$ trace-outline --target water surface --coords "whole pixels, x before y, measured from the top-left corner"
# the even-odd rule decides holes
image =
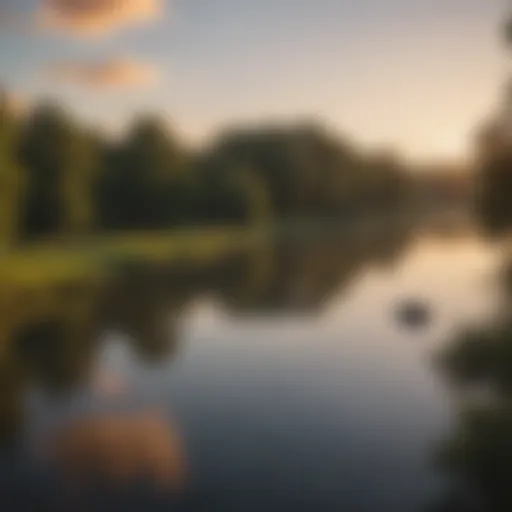
[[[93,503],[97,510],[167,510],[171,501],[175,510],[256,511],[423,511],[450,484],[434,468],[433,457],[440,440],[450,432],[455,418],[454,397],[432,362],[435,355],[463,325],[484,319],[496,306],[497,296],[492,280],[500,255],[472,234],[448,238],[400,235],[362,240],[332,239],[282,243],[207,267],[131,271],[106,285],[102,283],[56,291],[24,292],[25,318],[5,318],[4,381],[1,400],[5,454],[3,490],[27,489],[58,506]],[[70,486],[70,493],[63,491],[71,477],[42,456],[39,447],[64,426],[75,425],[87,418],[105,419],[117,416],[135,424],[139,417],[160,418],[173,429],[173,447],[162,442],[162,453],[176,448],[183,459],[183,485],[179,491],[155,486],[151,478],[133,480],[126,470],[114,485]],[[411,329],[397,321],[396,307],[410,298],[423,301],[431,310],[432,322],[423,329]],[[127,445],[137,444],[142,436],[158,438],[159,427],[136,428]]]

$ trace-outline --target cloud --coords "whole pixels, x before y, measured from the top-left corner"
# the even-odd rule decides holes
[[[49,73],[55,78],[67,82],[91,88],[100,89],[108,89],[124,87],[139,87],[153,84],[157,81],[159,74],[155,67],[147,64],[127,59],[114,59],[112,60],[93,62],[59,62],[53,65],[49,69]]]
[[[63,31],[77,36],[92,37],[101,36],[113,31],[154,20],[158,18],[163,11],[163,4],[165,0],[42,0],[43,5],[38,10],[36,24],[44,29]]]

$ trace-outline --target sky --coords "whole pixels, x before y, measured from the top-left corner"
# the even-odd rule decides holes
[[[506,55],[498,37],[506,0],[0,0],[0,83],[30,101],[45,98],[58,99],[79,117],[113,131],[122,129],[138,112],[154,111],[164,116],[191,143],[203,142],[228,125],[273,121],[316,120],[368,148],[390,148],[416,161],[465,158],[470,148],[472,134],[499,100],[508,71]]]

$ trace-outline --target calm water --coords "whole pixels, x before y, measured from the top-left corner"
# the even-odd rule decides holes
[[[147,273],[130,270],[128,278],[116,278],[110,286],[88,285],[84,289],[26,292],[19,299],[27,316],[13,321],[15,314],[6,310],[6,340],[1,413],[4,452],[2,492],[35,508],[49,506],[57,510],[170,510],[213,511],[354,511],[368,512],[425,510],[451,484],[435,471],[433,460],[437,444],[450,432],[455,418],[454,397],[432,363],[436,353],[464,325],[486,317],[496,306],[497,296],[492,280],[500,255],[471,235],[443,239],[427,235],[413,238],[408,235],[361,241],[323,240],[283,244],[201,269],[180,268]],[[165,420],[175,431],[171,444],[159,440],[158,428],[136,429],[130,437],[111,419],[109,429],[127,437],[127,451],[149,436],[159,453],[178,452],[172,470],[167,467],[166,477],[180,481],[181,492],[162,491],[149,480],[133,482],[127,469],[131,459],[118,448],[106,457],[122,459],[115,484],[109,487],[106,476],[88,487],[72,483],[83,476],[45,456],[43,447],[65,426],[78,425],[88,417],[99,422],[117,417],[126,425],[142,417]],[[414,331],[397,322],[396,307],[408,298],[424,300],[432,308],[432,323]],[[98,454],[94,463],[76,454],[75,444],[89,446],[88,433],[69,434],[59,446],[66,464],[104,470]],[[147,474],[158,474],[147,461]]]

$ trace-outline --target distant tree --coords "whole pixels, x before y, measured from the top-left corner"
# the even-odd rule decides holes
[[[501,104],[497,113],[489,122],[485,123],[477,135],[476,141],[476,209],[483,226],[489,234],[499,236],[508,234],[512,226],[512,205],[509,197],[512,192],[512,86],[512,82],[508,81],[504,88]],[[510,43],[510,33],[511,22],[507,21],[507,37]]]
[[[237,182],[240,195],[245,199],[246,204],[245,208],[247,219],[251,225],[261,225],[265,226],[272,222],[274,213],[273,208],[270,202],[269,192],[257,171],[249,168],[240,168],[233,171],[234,180]]]
[[[21,136],[20,149],[20,160],[27,173],[27,202],[24,214],[24,228],[27,236],[36,236],[83,232],[91,226],[93,218],[91,191],[95,170],[95,158],[91,135],[81,129],[58,107],[51,105],[43,105],[35,110],[27,121]]]
[[[273,206],[270,199],[270,191],[258,171],[248,167],[237,165],[232,161],[223,159],[215,151],[204,153],[194,164],[194,191],[192,195],[194,203],[194,211],[192,215],[196,223],[221,224],[242,224],[267,223],[274,220]]]
[[[250,130],[234,130],[223,135],[214,147],[210,158],[218,162],[217,166],[227,168],[250,168],[257,175],[260,182],[266,187],[273,210],[278,218],[323,217],[332,217],[370,207],[373,200],[377,207],[397,206],[397,200],[404,192],[404,185],[407,181],[405,170],[393,159],[368,160],[348,142],[334,137],[326,130],[314,125],[300,124],[288,127],[266,127]]]
[[[19,237],[20,221],[19,215],[25,182],[23,172],[16,160],[16,152],[18,132],[18,128],[17,123],[10,113],[8,107],[6,99],[0,95],[0,204],[0,247],[8,246]]]
[[[362,174],[363,180],[360,184],[360,193],[363,206],[367,211],[392,211],[397,209],[404,205],[410,198],[412,187],[411,179],[408,174],[404,164],[400,161],[398,157],[392,153],[386,152],[382,152],[372,155],[366,156],[362,163]]]
[[[512,192],[512,147],[506,147],[506,146],[486,155],[480,162],[477,175],[476,200],[476,205],[478,213],[483,225],[489,233],[496,235],[504,234],[512,228],[512,202],[510,196]]]
[[[170,192],[181,185],[185,179],[186,155],[180,144],[159,119],[149,117],[138,119],[127,136],[121,143],[111,146],[107,151],[104,159],[102,176],[98,183],[97,193],[97,203],[102,226],[108,229],[137,229],[165,227],[172,223],[172,217],[176,215],[176,208],[174,202],[178,197]]]
[[[403,206],[409,181],[405,167],[394,157],[370,157],[347,141],[314,124],[298,124],[287,126],[269,126],[250,129],[236,129],[226,132],[207,150],[195,153],[189,152],[163,121],[155,116],[139,117],[122,141],[109,141],[77,125],[60,109],[51,105],[43,105],[36,109],[25,124],[21,135],[19,155],[27,174],[27,190],[23,214],[23,231],[27,237],[78,234],[96,228],[108,231],[162,229],[189,225],[267,223],[271,220],[334,219],[393,209]]]
[[[266,127],[256,130],[238,130],[225,134],[218,142],[214,150],[214,157],[220,161],[220,166],[231,168],[249,168],[258,173],[260,179],[268,190],[273,208],[278,217],[299,215],[308,209],[308,202],[311,202],[320,183],[317,164],[311,156],[306,140],[301,140],[302,134],[287,128]]]

